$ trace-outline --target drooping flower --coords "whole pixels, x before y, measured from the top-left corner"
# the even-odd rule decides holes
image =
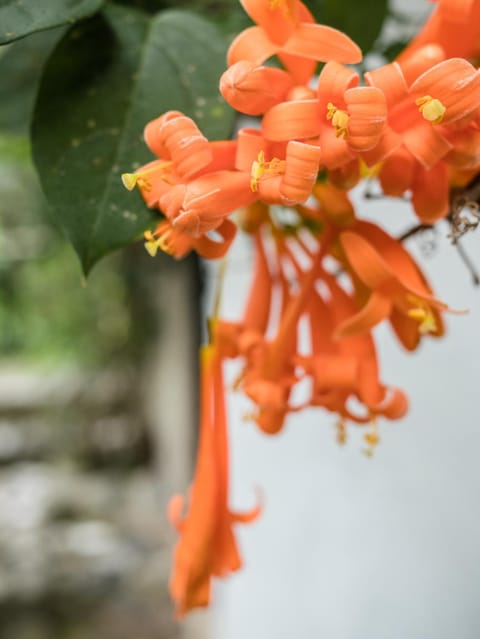
[[[212,344],[201,350],[201,420],[199,442],[194,480],[189,495],[187,513],[183,516],[184,500],[180,495],[173,496],[168,509],[169,518],[180,534],[174,553],[173,570],[170,582],[170,591],[177,608],[177,616],[181,617],[191,609],[207,606],[210,602],[212,577],[222,577],[241,568],[241,560],[233,531],[233,524],[241,522],[247,523],[254,520],[260,512],[260,506],[245,514],[232,513],[228,505],[228,451],[222,370],[222,363],[217,349]]]
[[[450,310],[446,304],[434,297],[425,277],[413,259],[401,244],[374,224],[368,222],[358,221],[354,227],[340,233],[339,238],[341,247],[345,256],[345,266],[352,275],[359,299],[363,305],[359,311],[343,322],[337,330],[338,338],[370,330],[382,320],[389,318],[392,326],[402,344],[409,350],[416,348],[422,336],[428,334],[439,337],[444,331],[441,313]]]

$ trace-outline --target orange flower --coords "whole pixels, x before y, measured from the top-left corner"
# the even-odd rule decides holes
[[[236,225],[231,221],[226,218],[215,231],[217,238],[204,235],[197,238],[188,235],[177,229],[167,220],[162,220],[157,226],[154,231],[146,231],[144,235],[145,239],[145,247],[147,251],[152,257],[156,255],[158,249],[178,259],[185,257],[191,250],[195,250],[200,256],[206,259],[220,259],[226,254],[236,234]]]
[[[129,191],[138,187],[148,207],[158,207],[161,196],[168,192],[172,186],[185,183],[197,176],[222,169],[226,170],[233,169],[236,152],[236,143],[232,141],[223,141],[209,142],[201,133],[193,120],[176,111],[169,111],[148,123],[144,130],[145,141],[150,149],[159,159],[149,163],[132,173],[122,173],[122,182]]]
[[[355,302],[338,284],[334,278],[324,272],[323,281],[327,284],[330,298],[327,302],[317,291],[313,294],[309,302],[308,316],[310,331],[311,355],[299,358],[299,362],[312,377],[313,381],[312,395],[310,405],[323,407],[343,417],[358,423],[371,423],[378,415],[391,419],[398,419],[406,413],[408,405],[404,393],[398,389],[383,385],[379,380],[379,372],[376,352],[372,336],[367,332],[338,340],[334,338],[336,328],[355,311]],[[363,414],[350,408],[352,398],[365,407]]]
[[[314,72],[317,61],[326,61],[334,59],[347,64],[360,62],[362,57],[360,49],[350,38],[338,30],[322,25],[314,24],[314,18],[304,4],[298,0],[243,0],[242,4],[249,15],[258,26],[247,28],[236,37],[230,46],[227,58],[228,64],[232,65],[241,60],[246,60],[258,66],[273,55],[277,55],[285,68],[291,75],[295,83],[302,85],[307,84]]]
[[[480,78],[477,71],[465,60],[456,59],[441,61],[425,71],[425,66],[438,55],[429,46],[412,54],[406,66],[411,84],[408,94],[401,91],[400,77],[404,75],[399,65],[387,65],[379,76],[379,70],[366,74],[367,80],[378,83],[386,95],[389,106],[388,122],[384,136],[390,136],[390,141],[383,138],[373,151],[365,153],[363,157],[369,165],[382,161],[378,178],[386,195],[400,196],[407,190],[412,190],[412,202],[415,212],[423,222],[431,223],[446,216],[449,208],[449,183],[447,162],[462,164],[474,161],[471,150],[466,150],[470,159],[455,155],[454,150],[456,143],[461,148],[466,148],[465,138],[462,134],[462,127],[469,126],[477,111],[480,100]],[[413,70],[421,74],[413,80]],[[382,153],[389,145],[391,150],[386,154]]]
[[[433,124],[449,124],[461,120],[463,125],[474,118],[480,105],[480,72],[473,67],[468,61],[460,58],[452,58],[441,62],[427,70],[414,81],[410,88],[410,94],[414,97],[424,118]]]
[[[359,75],[336,62],[331,61],[326,64],[320,75],[318,85],[318,99],[305,99],[280,103],[267,111],[262,121],[262,130],[267,140],[282,141],[290,139],[306,140],[318,137],[322,151],[322,163],[329,169],[337,168],[351,161],[357,153],[370,150],[377,145],[382,135],[387,115],[385,98],[382,91],[374,87],[358,87]]]
[[[442,335],[444,330],[440,312],[449,310],[445,304],[433,296],[425,278],[413,259],[400,243],[373,224],[359,221],[351,230],[340,233],[340,244],[345,256],[345,266],[352,275],[359,298],[364,302],[361,310],[343,322],[337,330],[337,338],[353,335],[369,330],[386,318],[390,318],[391,324],[403,345],[410,350],[416,348],[422,335],[429,334],[436,336]]]
[[[173,571],[170,583],[170,591],[177,608],[177,616],[181,617],[192,608],[207,606],[210,602],[212,577],[221,577],[241,568],[241,561],[233,531],[233,524],[237,522],[251,522],[259,515],[260,506],[245,514],[232,513],[228,506],[228,455],[225,408],[223,396],[222,363],[215,346],[209,345],[201,351],[201,422],[199,443],[194,480],[190,493],[187,515],[182,517],[184,501],[181,495],[173,496],[168,509],[169,518],[181,534],[175,549]]]
[[[458,57],[474,59],[480,55],[480,3],[476,0],[439,0],[437,7],[418,34],[399,56],[400,63],[406,60],[416,51],[424,45],[433,43],[439,45],[444,51],[446,57]]]
[[[247,173],[224,170],[205,174],[190,181],[186,184],[177,184],[170,189],[159,199],[159,207],[170,221],[174,227],[195,238],[219,227],[225,218],[238,208],[245,206],[254,201],[258,197],[250,188],[250,177]]]

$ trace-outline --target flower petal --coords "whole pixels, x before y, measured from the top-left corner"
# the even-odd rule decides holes
[[[421,221],[427,223],[432,223],[444,218],[448,213],[449,205],[448,171],[445,163],[440,162],[428,171],[419,167],[415,174],[414,181],[412,185],[412,202],[415,212]]]
[[[411,153],[404,147],[400,147],[385,159],[382,165],[379,175],[379,179],[383,192],[387,195],[397,197],[401,197],[406,191],[410,189],[413,181],[414,172],[417,162]]]
[[[402,69],[398,63],[394,62],[363,74],[368,85],[376,87],[382,91],[385,96],[386,102],[389,108],[397,104],[407,96],[408,88]]]
[[[320,117],[318,104],[318,100],[301,100],[301,101],[282,102],[266,112],[262,120],[262,130],[265,138],[274,141],[286,141],[294,139],[304,139],[315,137],[320,132]]]
[[[236,233],[236,227],[235,223],[228,219],[225,219],[215,231],[221,238],[221,241],[216,241],[205,235],[196,240],[193,240],[193,245],[197,253],[202,257],[206,259],[219,259],[224,257],[235,237]]]
[[[443,136],[435,128],[425,121],[422,121],[403,132],[403,141],[406,147],[427,170],[436,164],[451,150],[452,146],[450,142]]]
[[[257,160],[259,153],[267,151],[268,145],[268,141],[263,137],[262,132],[256,129],[246,127],[240,129],[237,135],[237,150],[235,162],[235,169],[249,173],[251,173],[252,163]]]
[[[326,62],[332,60],[342,63],[349,64],[356,64],[362,60],[362,54],[361,50],[349,37],[339,30],[324,25],[301,23],[297,27],[282,48],[283,52],[298,55],[318,61]]]
[[[339,237],[341,245],[344,251],[350,266],[354,272],[367,287],[371,289],[377,289],[389,284],[396,277],[381,255],[371,243],[358,233],[350,231],[343,231]]]
[[[362,333],[370,330],[384,319],[390,314],[392,305],[390,300],[386,297],[374,291],[373,290],[366,304],[355,314],[340,324],[337,329],[334,335],[334,339],[340,339]]]
[[[445,53],[442,47],[438,44],[434,44],[432,39],[432,43],[420,47],[415,50],[409,51],[408,49],[400,55],[397,61],[401,68],[408,86],[412,84],[420,75],[433,66],[445,59]]]
[[[374,148],[380,139],[385,124],[387,111],[385,97],[382,91],[374,87],[357,87],[346,90],[344,97],[349,116],[348,127],[348,135],[347,142],[354,151],[367,151]]]
[[[257,26],[253,26],[242,31],[231,43],[227,54],[227,63],[230,66],[241,60],[246,60],[251,62],[258,66],[260,65],[277,52],[278,46],[269,40],[264,30]]]
[[[297,0],[285,0],[274,5],[268,0],[240,0],[244,9],[253,21],[258,25],[264,29],[269,39],[277,45],[282,45],[290,36],[300,20],[300,6],[302,3]],[[303,6],[304,11],[307,8]],[[304,12],[301,13],[306,17]]]
[[[318,175],[321,153],[320,147],[292,140],[287,144],[286,163],[286,168],[280,184],[280,193],[284,198],[292,203],[298,203],[303,202],[310,196]]]
[[[465,24],[468,18],[469,13],[474,4],[474,0],[438,0],[438,12],[441,19],[450,22],[458,23],[460,25]]]
[[[338,169],[348,164],[352,167],[351,161],[355,158],[355,154],[343,137],[336,137],[334,127],[322,128],[319,138],[322,151],[322,164],[330,170]]]
[[[320,74],[317,87],[319,103],[319,108],[323,119],[326,119],[327,113],[327,106],[329,102],[334,103],[337,108],[341,108],[344,103],[344,95],[345,91],[358,85],[359,81],[359,76],[354,70],[350,69],[335,61],[329,61],[323,68]]]

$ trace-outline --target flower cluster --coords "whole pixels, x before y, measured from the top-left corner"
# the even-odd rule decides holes
[[[171,110],[146,125],[145,141],[157,159],[122,179],[127,189],[138,187],[147,205],[163,214],[157,228],[145,232],[146,248],[152,256],[160,249],[179,259],[192,250],[207,259],[220,259],[227,253],[238,228],[251,236],[256,258],[244,315],[235,323],[212,317],[209,342],[201,356],[201,422],[196,470],[185,516],[182,497],[173,497],[168,513],[181,534],[175,552],[171,590],[179,615],[210,602],[211,578],[237,570],[241,564],[232,525],[253,520],[261,506],[246,514],[233,514],[228,505],[228,452],[222,365],[226,358],[239,358],[243,369],[235,385],[253,402],[251,418],[267,434],[279,433],[290,413],[319,406],[336,416],[338,442],[345,443],[349,423],[364,426],[364,452],[371,455],[379,440],[379,418],[398,420],[408,411],[406,393],[382,380],[372,329],[386,319],[403,347],[413,351],[426,336],[439,337],[444,333],[443,314],[449,308],[434,295],[423,273],[402,243],[374,224],[358,218],[347,193],[365,175],[375,175],[385,195],[400,197],[411,193],[411,206],[422,223],[430,224],[448,216],[451,188],[468,184],[480,170],[480,73],[470,61],[479,53],[480,0],[457,2],[442,0],[420,34],[396,61],[361,75],[347,65],[361,62],[361,51],[345,34],[317,23],[301,0],[240,0],[255,24],[236,37],[228,51],[228,67],[220,79],[220,90],[225,100],[240,113],[261,118],[259,128],[241,128],[233,141],[208,141],[191,118]],[[295,386],[306,381],[310,392],[301,404],[293,400]],[[325,63],[316,82],[312,80],[318,62]],[[264,64],[275,55],[280,66]]]

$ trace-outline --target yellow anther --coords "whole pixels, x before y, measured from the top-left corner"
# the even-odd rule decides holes
[[[130,191],[134,189],[138,185],[142,189],[146,191],[150,191],[152,187],[151,182],[146,178],[144,173],[123,173],[121,177],[123,185]]]
[[[411,309],[407,311],[407,315],[412,318],[419,322],[419,332],[422,334],[432,333],[437,330],[437,326],[436,322],[435,317],[431,309],[427,306],[423,307],[419,307]]]
[[[274,158],[270,161],[265,161],[264,152],[260,151],[258,154],[257,159],[252,163],[251,172],[250,188],[254,192],[258,192],[258,184],[261,178],[266,174],[274,176],[282,174],[285,170],[285,161]]]
[[[130,191],[134,189],[136,185],[144,191],[151,191],[152,187],[152,184],[148,176],[150,176],[154,179],[159,179],[169,184],[172,183],[169,178],[173,168],[173,162],[170,161],[153,162],[150,167],[145,169],[140,172],[132,173],[123,173],[121,176],[122,182],[126,189]]]
[[[446,111],[446,108],[441,101],[428,95],[415,99],[420,112],[425,119],[433,124],[438,124],[442,122]]]
[[[264,173],[264,167],[265,163],[264,156],[264,151],[259,151],[257,158],[252,164],[251,171],[251,176],[250,187],[253,192],[256,192],[258,189],[258,183],[260,179]]]
[[[146,241],[144,244],[145,248],[151,257],[155,257],[159,248],[158,243],[151,231],[147,231],[143,234]]]
[[[122,182],[125,188],[130,191],[134,189],[137,183],[138,179],[138,175],[134,173],[123,173],[121,176]]]
[[[336,137],[341,137],[346,138],[348,135],[348,128],[349,116],[347,112],[339,109],[332,103],[330,101],[327,105],[327,110],[326,119],[332,121],[332,126],[334,126],[336,130],[335,133]]]

